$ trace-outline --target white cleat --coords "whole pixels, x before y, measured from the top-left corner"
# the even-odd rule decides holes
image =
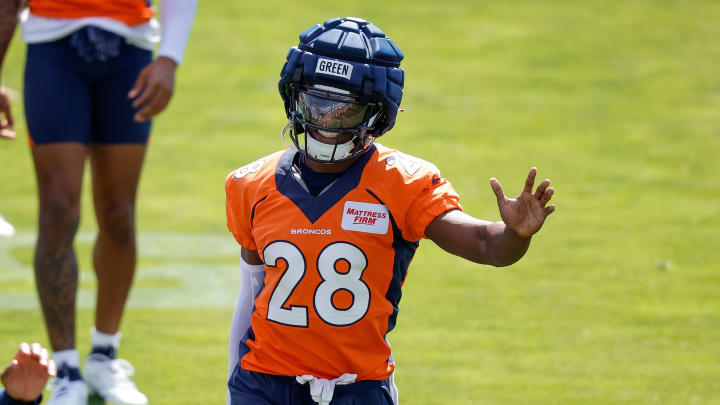
[[[46,405],[88,405],[88,391],[85,383],[80,377],[78,370],[65,366],[58,369],[58,375],[55,379],[51,389],[51,393]]]
[[[15,230],[13,226],[1,215],[0,216],[0,236],[12,236],[15,234]]]
[[[127,405],[146,405],[148,402],[147,397],[139,391],[130,377],[134,375],[134,368],[130,363],[123,359],[112,359],[102,354],[94,353],[89,356],[86,361],[84,367],[83,376],[91,393],[96,393],[104,399],[108,405],[112,404]]]

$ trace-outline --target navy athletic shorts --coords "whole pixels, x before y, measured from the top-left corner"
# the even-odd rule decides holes
[[[52,42],[28,44],[24,86],[24,99],[26,118],[31,144],[43,144],[69,142],[108,144],[135,143],[143,144],[147,142],[151,126],[150,120],[139,124],[132,119],[136,112],[127,96],[140,71],[152,61],[152,52],[129,44],[121,37],[95,27],[86,27],[68,36]]]
[[[301,384],[296,381],[295,377],[272,375],[242,369],[239,362],[228,383],[232,405],[318,405],[311,399],[309,383]],[[331,405],[392,405],[393,401],[387,385],[386,381],[364,380],[345,385],[336,385]]]

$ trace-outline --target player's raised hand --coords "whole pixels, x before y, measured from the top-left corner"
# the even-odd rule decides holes
[[[13,359],[3,372],[1,376],[2,383],[5,387],[8,394],[14,399],[29,402],[33,401],[39,397],[49,378],[56,374],[56,367],[54,362],[49,359],[48,351],[36,342],[29,346],[27,343],[22,343]]]
[[[532,167],[525,182],[524,188],[521,194],[516,198],[509,198],[505,195],[502,187],[499,181],[495,178],[490,178],[490,184],[494,193],[496,196],[502,219],[507,226],[523,237],[529,237],[541,228],[545,220],[555,209],[555,205],[546,206],[554,193],[554,188],[550,187],[550,180],[546,179],[541,182],[534,193],[532,191],[537,171],[536,167]]]

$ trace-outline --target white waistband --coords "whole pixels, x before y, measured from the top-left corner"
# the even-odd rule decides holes
[[[328,405],[332,399],[334,391],[335,385],[342,385],[354,383],[358,375],[346,373],[333,380],[321,379],[311,375],[307,375],[296,376],[296,381],[301,384],[309,382],[310,386],[310,393],[313,400],[320,405]]]
[[[147,50],[153,50],[156,44],[160,42],[160,31],[158,21],[153,18],[147,23],[133,26],[129,26],[120,21],[103,17],[89,17],[73,19],[52,18],[40,17],[31,13],[26,8],[21,15],[21,28],[23,40],[29,44],[55,41],[68,35],[86,26],[92,25],[114,33],[123,37],[131,44]]]

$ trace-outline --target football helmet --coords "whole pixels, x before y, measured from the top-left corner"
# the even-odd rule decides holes
[[[344,161],[367,151],[376,138],[390,130],[394,125],[401,100],[404,81],[404,70],[399,67],[404,56],[401,50],[376,25],[358,18],[349,17],[331,19],[311,27],[300,34],[300,44],[291,48],[281,71],[281,77],[278,86],[285,107],[288,123],[282,130],[283,139],[287,131],[296,148],[307,157],[318,162],[329,163]]]

